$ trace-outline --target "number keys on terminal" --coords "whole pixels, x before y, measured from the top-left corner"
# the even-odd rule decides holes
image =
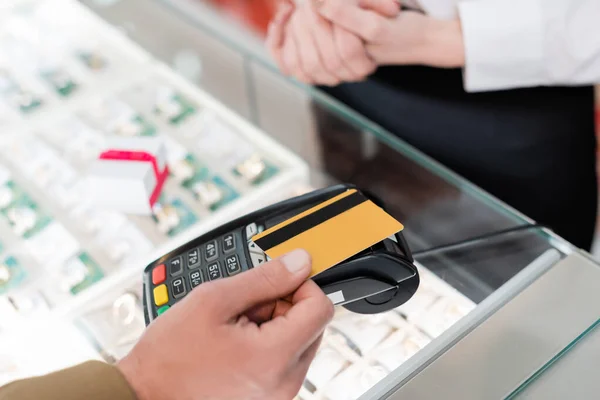
[[[202,274],[200,270],[197,270],[190,273],[190,280],[192,289],[198,286],[203,282],[202,278]]]
[[[187,255],[188,263],[188,269],[192,269],[196,267],[200,264],[200,252],[198,248],[195,248],[195,249],[188,251]]]
[[[207,242],[205,249],[205,257],[206,261],[211,261],[217,258],[218,254],[217,247],[217,243],[216,241],[212,241],[208,243]]]
[[[220,263],[216,262],[215,263],[209,264],[208,268],[207,268],[210,281],[222,278],[221,270],[220,269],[219,264]]]
[[[174,297],[177,298],[183,297],[186,293],[185,277],[180,277],[172,281],[172,292]]]
[[[233,255],[226,258],[226,268],[229,276],[231,276],[241,272],[241,267],[237,255]]]
[[[222,242],[223,240],[223,252],[227,253],[232,251],[235,250],[235,235],[231,233],[224,236]]]

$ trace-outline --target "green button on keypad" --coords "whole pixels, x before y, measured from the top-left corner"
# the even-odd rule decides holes
[[[170,307],[168,305],[164,305],[166,306],[161,307],[157,310],[157,314],[160,315],[167,311]]]

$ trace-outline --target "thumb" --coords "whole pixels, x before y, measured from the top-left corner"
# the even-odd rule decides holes
[[[214,282],[213,291],[223,294],[219,309],[220,318],[227,320],[238,316],[255,306],[283,298],[296,291],[307,279],[311,271],[311,261],[309,253],[304,250],[298,249],[250,270],[235,276]]]
[[[400,4],[395,0],[359,0],[359,6],[364,9],[373,11],[383,16],[392,18],[397,16],[400,11]]]

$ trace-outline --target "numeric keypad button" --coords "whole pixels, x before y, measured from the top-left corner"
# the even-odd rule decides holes
[[[168,261],[170,275],[173,276],[180,274],[183,270],[183,261],[181,256],[179,256],[172,259]]]
[[[217,279],[222,278],[222,275],[219,264],[218,262],[215,262],[208,265],[207,269],[209,280],[213,281]]]
[[[228,253],[234,250],[235,250],[236,246],[235,239],[235,235],[232,233],[225,235],[222,240],[222,248],[224,253]]]
[[[217,242],[214,240],[205,245],[205,257],[206,261],[211,261],[215,260],[218,256]]]
[[[191,287],[192,289],[200,285],[203,281],[202,274],[201,270],[195,270],[190,273],[190,277]]]
[[[189,269],[193,269],[199,266],[200,264],[200,252],[199,248],[195,248],[192,250],[188,251],[187,256],[188,263],[188,267]]]
[[[241,270],[241,266],[237,255],[233,254],[235,255],[228,256],[225,261],[226,267],[227,272],[229,276],[232,276],[237,274],[242,271]]]
[[[187,291],[186,288],[185,279],[184,277],[179,277],[175,279],[171,282],[172,287],[172,291],[174,298],[179,298],[184,297]]]

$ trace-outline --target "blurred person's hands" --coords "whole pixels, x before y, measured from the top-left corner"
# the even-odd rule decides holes
[[[295,78],[304,83],[333,86],[343,82],[351,82],[363,80],[376,69],[377,64],[368,53],[362,40],[357,33],[353,33],[346,27],[328,21],[319,14],[312,0],[304,0],[295,7],[287,2],[282,3],[269,28],[267,45],[282,72]],[[400,9],[396,0],[362,0],[361,7],[387,17],[397,16]],[[357,6],[352,0],[346,0],[350,5]]]
[[[193,290],[189,295],[152,323],[129,355],[119,362],[118,366],[136,393],[139,400],[244,399],[268,400],[291,399],[297,394],[318,348],[324,329],[333,316],[333,304],[312,280],[307,280],[311,270],[309,254],[302,250],[297,250],[278,259],[233,277],[203,284]]]
[[[318,13],[328,21],[335,25],[355,34],[365,42],[368,53],[378,65],[426,65],[436,67],[463,67],[465,62],[464,46],[461,27],[459,20],[439,20],[416,11],[404,11],[391,18],[368,9],[368,5],[374,0],[360,0],[359,4],[354,4],[345,0],[322,0],[318,5]]]

